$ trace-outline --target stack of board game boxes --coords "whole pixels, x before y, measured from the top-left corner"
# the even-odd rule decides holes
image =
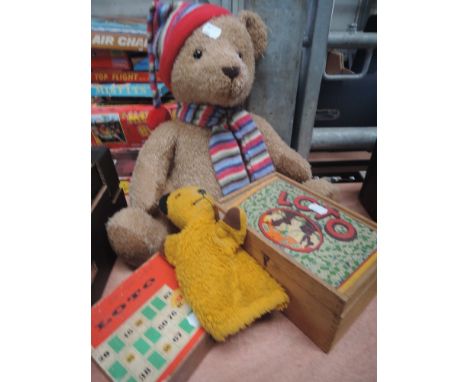
[[[173,98],[167,88],[159,81],[158,88],[162,98],[163,106],[156,110],[152,105],[152,94],[149,82],[149,67],[147,53],[147,42],[146,21],[141,19],[114,19],[92,18],[91,48],[91,95],[92,99],[91,118],[91,145],[103,145],[111,149],[124,190],[128,190],[128,184],[138,152],[152,130],[165,120],[170,119],[170,111],[173,107]]]

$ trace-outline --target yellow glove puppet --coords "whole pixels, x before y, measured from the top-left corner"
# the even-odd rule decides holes
[[[169,235],[165,240],[164,251],[167,259],[175,268],[177,278],[185,298],[192,308],[202,326],[218,341],[224,341],[228,336],[236,333],[264,314],[275,309],[281,310],[286,308],[289,298],[281,286],[265,271],[258,265],[256,261],[241,248],[246,235],[247,219],[244,211],[236,207],[229,210],[223,220],[216,221],[216,210],[212,199],[205,191],[195,187],[185,187],[176,190],[162,197],[159,204],[161,209],[175,225],[181,229],[180,233]]]

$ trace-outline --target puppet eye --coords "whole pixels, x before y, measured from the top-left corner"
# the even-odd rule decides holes
[[[180,193],[179,193],[175,195],[175,199],[179,198],[181,195]]]
[[[196,59],[200,59],[202,56],[202,51],[200,49],[196,49],[193,54],[193,57]]]

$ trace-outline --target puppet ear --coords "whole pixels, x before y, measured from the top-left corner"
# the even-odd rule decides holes
[[[237,244],[242,245],[245,239],[247,231],[247,217],[244,210],[237,207],[231,207],[226,213],[223,219],[217,223],[221,229],[217,232],[221,232],[221,236],[225,236],[230,235],[234,239]]]
[[[267,28],[265,24],[258,14],[251,11],[244,11],[239,12],[239,17],[241,21],[245,26],[251,38],[254,48],[254,55],[256,60],[263,56],[266,50],[267,44]]]
[[[241,223],[240,210],[238,207],[234,207],[230,209],[229,209],[225,215],[223,219],[225,223],[236,231],[241,229]]]

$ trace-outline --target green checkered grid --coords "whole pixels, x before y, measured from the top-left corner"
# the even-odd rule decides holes
[[[103,368],[112,380],[117,381],[133,382],[139,380],[139,373],[146,367],[151,372],[151,379],[157,379],[177,355],[180,350],[187,344],[195,332],[194,327],[189,324],[187,317],[191,310],[186,304],[178,308],[171,306],[170,301],[173,291],[165,284],[153,298],[130,317],[112,336],[93,352],[93,357]],[[177,342],[173,344],[172,351],[169,356],[164,354],[164,344],[171,340],[178,328],[184,329],[183,333],[179,331],[180,335]],[[138,317],[144,316],[147,320],[142,328],[132,327],[131,323],[136,322]],[[159,322],[165,319],[171,324],[162,332],[156,329]],[[99,362],[100,356],[105,351],[111,352],[111,356]],[[168,318],[173,310],[178,311],[177,315],[171,314],[172,320]],[[133,365],[138,365],[140,369],[134,369]],[[129,361],[129,355],[134,358]],[[125,333],[132,333],[126,337]],[[174,320],[175,316],[179,320]],[[129,327],[133,329],[129,332]]]

